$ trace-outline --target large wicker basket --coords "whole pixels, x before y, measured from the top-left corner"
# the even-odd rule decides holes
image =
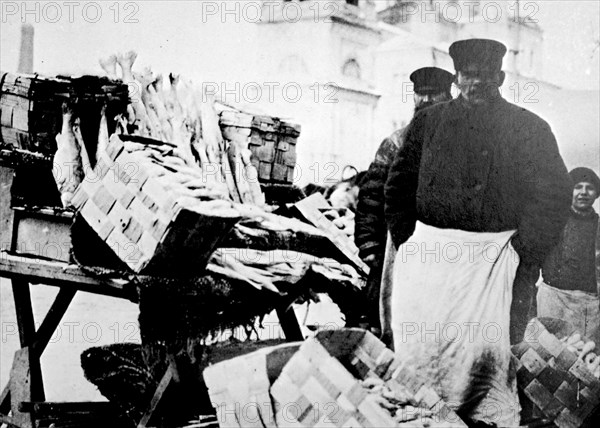
[[[420,420],[397,424],[359,382],[368,378],[381,378],[391,389],[403,387],[418,400],[418,406],[433,411],[436,427],[467,427],[460,418],[445,403],[433,389],[424,384],[424,380],[403,365],[393,352],[372,334],[362,329],[338,329],[319,332],[314,339],[305,341],[296,354],[292,357],[270,390],[274,402],[277,426],[323,427],[392,427],[401,426],[421,427]]]
[[[106,242],[117,257],[135,272],[144,274],[195,275],[205,266],[219,241],[239,220],[239,215],[234,213],[222,214],[208,210],[202,211],[202,207],[189,207],[175,200],[174,192],[156,178],[148,167],[148,162],[144,163],[124,149],[125,141],[143,142],[155,144],[168,144],[140,137],[113,134],[106,151],[99,160],[92,174],[84,180],[75,193],[73,203],[80,215],[102,240]]]
[[[525,406],[532,404],[535,411],[540,412],[561,428],[589,426],[598,421],[600,410],[600,381],[589,372],[584,362],[578,359],[576,355],[567,349],[566,344],[559,339],[574,333],[574,327],[565,321],[551,318],[534,318],[528,323],[523,342],[512,347],[512,351],[519,361],[517,367],[517,380],[521,395],[532,403],[521,403]]]

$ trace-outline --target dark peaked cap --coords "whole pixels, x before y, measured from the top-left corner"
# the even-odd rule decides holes
[[[449,47],[449,53],[454,62],[455,70],[459,71],[469,64],[476,64],[484,66],[487,68],[501,70],[502,66],[502,60],[508,49],[501,43],[497,41],[489,39],[468,39],[455,42]]]
[[[409,76],[414,85],[414,92],[422,94],[431,93],[437,93],[450,92],[452,83],[454,79],[453,74],[440,68],[434,67],[425,67],[416,70]]]
[[[600,193],[600,179],[596,173],[592,170],[588,168],[584,167],[578,167],[568,172],[573,182],[573,185],[583,182],[587,182],[592,184],[595,188],[598,193]]]

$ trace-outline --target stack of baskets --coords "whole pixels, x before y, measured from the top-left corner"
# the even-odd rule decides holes
[[[51,155],[56,151],[55,137],[60,132],[62,121],[62,104],[67,101],[76,111],[81,120],[83,136],[89,151],[94,154],[100,116],[100,110],[105,104],[109,121],[109,131],[114,131],[115,124],[110,118],[126,110],[128,102],[128,88],[123,82],[97,76],[71,77],[67,76],[47,77],[36,74],[15,74],[2,72],[0,79],[0,103],[1,119],[0,142],[19,149]]]
[[[101,111],[102,107],[106,108],[107,124],[110,133],[114,132],[116,125],[115,116],[126,111],[128,103],[128,88],[123,82],[105,77],[93,76],[70,77],[66,76],[46,77],[36,74],[28,74],[0,73],[0,148],[14,154],[9,157],[14,160],[15,178],[12,194],[12,206],[63,208],[52,172],[52,158],[57,148],[55,137],[61,132],[63,116],[63,103],[68,104],[80,122],[82,135],[88,154],[92,155],[91,163],[94,167]]]
[[[301,129],[300,125],[282,120],[278,118],[267,116],[253,115],[237,111],[225,110],[220,115],[220,125],[224,138],[230,141],[234,141],[250,149],[252,153],[251,161],[258,171],[258,178],[261,184],[292,184],[294,180],[294,170],[296,163],[296,145]]]
[[[0,142],[15,148],[51,155],[56,149],[55,137],[60,131],[62,121],[61,114],[62,103],[68,99],[70,81],[65,79],[47,78],[37,75],[2,73],[0,83],[0,101],[1,121]]]

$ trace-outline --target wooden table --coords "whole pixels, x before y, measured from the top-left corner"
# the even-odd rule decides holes
[[[39,420],[49,413],[82,414],[89,413],[94,418],[111,413],[109,409],[115,410],[110,403],[47,403],[45,397],[40,358],[77,292],[81,291],[138,302],[138,288],[133,274],[123,277],[116,274],[94,275],[77,265],[70,264],[71,252],[70,227],[73,221],[73,214],[68,211],[12,207],[8,201],[14,201],[12,192],[15,173],[22,159],[12,151],[0,150],[0,277],[11,279],[21,348],[16,352],[8,384],[4,388],[0,396],[0,424],[24,428],[36,427]],[[59,291],[46,315],[36,330],[34,319],[30,289],[33,284],[59,287]],[[286,300],[276,309],[286,340],[294,341],[304,339],[290,303]],[[138,426],[146,427],[165,390],[177,375],[176,369],[169,367],[160,383],[144,417]],[[56,248],[58,253],[52,253],[52,259],[47,258],[44,248]],[[101,423],[97,426],[116,426],[111,423]],[[30,183],[26,183],[25,189],[31,189]],[[28,251],[22,251],[23,243]],[[20,174],[26,180],[30,178]],[[39,155],[31,154],[34,158]]]
[[[77,266],[62,262],[12,254],[3,250],[0,254],[0,276],[11,279],[21,348],[16,354],[9,380],[0,397],[0,421],[10,426],[23,427],[33,427],[35,408],[27,405],[23,407],[22,403],[45,402],[45,396],[40,361],[42,354],[77,292],[82,291],[129,300],[133,302],[137,302],[137,292],[134,285],[122,278],[93,278]],[[61,288],[37,330],[35,326],[30,291],[30,284],[43,284]],[[9,410],[13,416],[8,416]]]
[[[77,292],[81,291],[124,299],[137,303],[138,291],[135,283],[126,279],[105,277],[99,278],[91,276],[78,266],[58,261],[54,261],[14,254],[0,250],[0,276],[11,279],[21,348],[16,354],[8,383],[0,396],[0,421],[12,427],[30,428],[35,427],[36,413],[43,413],[52,409],[56,412],[80,411],[84,406],[91,413],[95,405],[105,414],[107,409],[107,403],[45,403],[45,398],[40,359],[46,347]],[[59,287],[59,292],[37,330],[35,328],[30,289],[31,284],[40,284]],[[287,341],[303,340],[302,334],[293,310],[283,306],[276,310]],[[178,375],[173,367],[169,367],[162,379],[144,417],[138,426],[145,427],[170,383]]]

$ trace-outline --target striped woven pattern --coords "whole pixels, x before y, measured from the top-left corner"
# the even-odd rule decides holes
[[[69,82],[63,79],[52,79],[39,76],[7,73],[2,73],[0,79],[0,143],[11,145],[16,148],[37,152],[41,152],[47,155],[53,154],[56,149],[55,135],[60,132],[61,120],[61,106],[68,92]]]
[[[446,427],[462,427],[466,426],[432,389],[425,385],[416,374],[407,370],[389,349],[371,333],[360,329],[339,329],[319,332],[315,337],[304,342],[297,353],[292,357],[271,389],[271,394],[275,407],[277,426],[326,427],[374,427],[421,426],[418,420],[404,424],[395,422],[387,411],[382,408],[359,382],[369,377],[377,377],[385,381],[391,389],[403,387],[413,394],[421,407],[431,410],[435,413],[437,422]]]
[[[275,117],[250,115],[245,113],[225,110],[220,114],[220,125],[224,138],[231,141],[238,140],[246,144],[252,153],[251,161],[257,170],[260,183],[279,183],[292,184],[294,180],[294,170],[296,162],[296,148],[297,140],[300,134],[300,125],[283,121]]]
[[[127,266],[137,273],[156,274],[167,272],[173,274],[198,273],[206,264],[217,242],[237,222],[238,218],[219,216],[216,212],[211,216],[187,209],[176,201],[171,190],[152,176],[141,162],[125,150],[123,141],[115,134],[111,139],[106,151],[102,153],[92,173],[88,175],[78,188],[72,202],[79,213],[97,234]]]
[[[577,358],[560,339],[573,333],[573,327],[564,321],[550,318],[534,318],[528,323],[523,342],[512,347],[512,352],[518,360],[517,369],[518,388],[534,405],[540,411],[560,428],[580,427],[600,412],[600,381],[593,376],[582,361]]]
[[[269,390],[272,382],[279,374],[283,366],[299,348],[298,343],[280,345],[260,350],[213,365],[204,370],[203,377],[207,385],[212,405],[216,410],[218,420],[221,428],[228,427],[266,427],[270,428],[276,427],[274,413]]]

